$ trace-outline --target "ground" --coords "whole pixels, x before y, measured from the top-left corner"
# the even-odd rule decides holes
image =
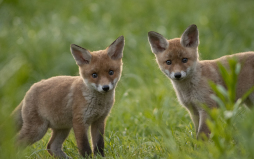
[[[53,1],[47,0],[42,1],[16,0],[0,0],[0,106],[0,158],[51,158],[46,151],[46,146],[51,133],[50,129],[43,139],[17,154],[16,148],[13,144],[13,134],[11,122],[8,117],[11,112],[20,102],[31,85],[37,81],[59,75],[78,75],[78,69],[70,52],[70,44],[76,44],[92,51],[104,49],[119,36],[123,35],[125,39],[123,74],[116,90],[116,102],[107,121],[105,137],[105,155],[109,158],[216,158],[252,158],[254,154],[251,149],[254,145],[252,134],[251,123],[243,122],[242,127],[238,132],[239,136],[229,135],[230,140],[227,140],[227,136],[220,135],[217,140],[212,139],[206,142],[196,141],[194,128],[188,113],[178,102],[170,81],[162,73],[159,69],[150,48],[147,37],[148,31],[156,31],[168,39],[179,37],[189,25],[194,24],[198,26],[200,38],[200,59],[213,59],[228,54],[246,51],[254,50],[253,22],[254,9],[254,1],[250,0],[241,1],[237,0],[230,1],[210,0],[189,0],[185,1],[171,0],[167,1],[161,0],[139,0],[117,1],[113,0],[101,1],[84,0],[75,1],[57,0]],[[73,133],[72,131],[63,148],[66,153],[74,158],[81,158],[78,153]],[[243,120],[252,121],[254,115],[247,115]]]

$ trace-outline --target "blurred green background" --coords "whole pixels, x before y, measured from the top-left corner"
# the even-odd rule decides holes
[[[176,0],[125,0],[109,0],[105,1],[87,0],[80,1],[52,0],[35,1],[27,0],[0,0],[0,158],[50,158],[46,150],[46,145],[50,136],[50,130],[42,140],[22,151],[15,153],[17,148],[13,146],[13,134],[11,122],[9,116],[12,111],[20,102],[31,85],[39,80],[61,75],[78,75],[78,68],[69,50],[70,44],[74,43],[92,51],[104,49],[108,46],[118,37],[123,35],[125,39],[123,74],[116,90],[116,101],[107,122],[105,138],[105,150],[107,158],[235,158],[249,158],[251,152],[246,147],[254,145],[250,143],[245,144],[232,142],[232,148],[225,154],[217,149],[213,142],[200,143],[195,140],[195,133],[193,125],[187,111],[179,104],[170,82],[160,71],[148,44],[147,35],[148,31],[156,31],[168,39],[179,37],[190,24],[197,24],[199,31],[200,43],[199,50],[201,59],[213,59],[228,54],[246,51],[254,50],[254,8],[254,0],[224,0],[188,0],[184,1]],[[74,158],[81,158],[78,153],[73,133],[71,133],[64,145],[64,151]],[[246,138],[254,132],[246,125]],[[241,149],[234,145],[242,145]]]

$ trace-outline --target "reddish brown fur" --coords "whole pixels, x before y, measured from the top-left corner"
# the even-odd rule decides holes
[[[21,144],[29,145],[41,139],[50,127],[52,130],[52,136],[47,146],[48,152],[55,157],[64,158],[69,158],[62,150],[62,144],[67,137],[71,128],[73,127],[80,154],[84,157],[91,154],[92,151],[89,144],[88,137],[88,131],[90,124],[93,144],[93,150],[95,154],[100,154],[104,157],[104,142],[103,138],[106,119],[114,103],[115,89],[117,83],[121,76],[122,68],[122,54],[124,43],[124,38],[121,36],[105,50],[90,52],[76,45],[71,45],[71,50],[75,60],[79,66],[80,74],[82,76],[59,76],[50,78],[36,83],[29,89],[20,105],[14,110],[13,115],[16,120],[18,130],[20,129],[18,136],[18,143]],[[92,76],[93,73],[97,73],[98,77],[94,78]],[[114,75],[110,75],[109,71],[114,71]],[[103,89],[103,86],[109,86],[109,89]]]
[[[93,52],[93,55],[91,61],[94,65],[83,65],[80,70],[83,77],[84,78],[92,83],[101,84],[105,84],[109,82],[109,81],[113,81],[120,73],[121,71],[121,67],[118,66],[121,65],[122,61],[112,60],[110,58],[107,54],[107,48],[106,50],[102,50]],[[98,78],[92,78],[91,74],[95,72],[100,75]],[[114,70],[114,72],[115,72],[113,76],[109,76],[108,74],[108,70]]]
[[[247,52],[224,56],[218,59],[199,61],[198,48],[199,41],[198,36],[198,31],[196,25],[191,25],[186,29],[181,38],[178,38],[167,40],[161,35],[155,32],[149,32],[148,35],[152,51],[154,52],[160,69],[170,78],[180,103],[185,106],[188,110],[194,123],[198,138],[202,132],[209,137],[210,131],[206,123],[208,115],[200,105],[201,104],[206,104],[210,109],[217,108],[216,102],[210,98],[213,93],[207,81],[212,81],[225,87],[225,84],[219,72],[218,63],[220,63],[226,67],[228,67],[228,59],[234,57],[235,57],[242,66],[238,79],[236,94],[236,99],[241,98],[254,84],[254,52]],[[254,104],[254,92],[246,99],[245,104],[250,107]],[[186,62],[182,61],[184,58],[189,60]],[[165,63],[170,60],[170,64]]]
[[[174,39],[168,40],[169,46],[165,52],[166,53],[161,54],[157,54],[156,58],[158,63],[159,63],[160,67],[163,67],[163,69],[166,69],[170,71],[171,72],[183,70],[185,70],[193,64],[192,62],[191,63],[187,63],[183,65],[181,60],[183,59],[181,58],[188,58],[189,60],[190,61],[195,61],[198,59],[198,55],[196,54],[194,54],[191,52],[196,50],[186,48],[181,45],[180,42],[180,38],[176,38]],[[169,59],[174,62],[170,65],[167,65],[165,59]]]

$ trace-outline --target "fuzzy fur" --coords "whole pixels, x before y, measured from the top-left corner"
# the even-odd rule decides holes
[[[98,153],[104,156],[104,140],[103,138],[106,119],[114,103],[115,92],[115,88],[119,79],[120,79],[122,70],[122,61],[124,42],[123,36],[121,36],[105,50],[90,52],[85,49],[73,44],[71,46],[71,52],[79,67],[80,76],[59,76],[46,79],[32,85],[19,105],[12,114],[16,121],[17,129],[20,130],[18,134],[18,144],[30,145],[39,140],[43,137],[50,127],[52,130],[52,135],[47,147],[49,153],[55,157],[64,158],[69,158],[62,150],[62,144],[67,137],[72,127],[73,128],[80,154],[85,157],[92,153],[88,139],[88,130],[91,125],[91,131],[93,150],[96,155]],[[101,86],[109,86],[109,90],[103,90]],[[91,75],[95,73],[99,76],[95,78]],[[114,74],[110,76],[109,71],[114,71]]]
[[[212,81],[217,84],[221,85],[225,87],[225,84],[219,72],[218,63],[220,63],[226,67],[228,67],[228,59],[234,57],[235,57],[242,66],[238,79],[236,94],[236,99],[241,98],[254,84],[254,52],[247,52],[224,56],[218,59],[212,60],[206,60],[200,61],[198,51],[199,38],[198,35],[198,30],[196,25],[190,25],[185,31],[181,37],[169,40],[160,41],[164,39],[163,36],[153,31],[148,33],[148,36],[152,51],[165,46],[166,45],[160,46],[161,42],[163,44],[167,43],[168,47],[159,52],[154,52],[158,64],[163,73],[170,78],[179,101],[182,105],[186,107],[189,112],[194,124],[198,139],[202,133],[209,137],[210,131],[206,123],[208,115],[202,108],[200,104],[206,104],[210,109],[217,108],[216,102],[210,98],[213,93],[207,81]],[[246,99],[245,104],[250,107],[254,104],[254,95],[253,93]],[[180,78],[176,78],[176,73],[181,74]],[[182,61],[185,58],[189,59],[186,63]],[[168,60],[172,61],[170,65],[165,62]]]

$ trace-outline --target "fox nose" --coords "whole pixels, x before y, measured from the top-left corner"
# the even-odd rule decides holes
[[[176,79],[180,79],[181,77],[181,73],[179,72],[175,73],[174,75]]]
[[[109,86],[107,85],[105,85],[101,88],[105,91],[108,91],[109,90]]]

